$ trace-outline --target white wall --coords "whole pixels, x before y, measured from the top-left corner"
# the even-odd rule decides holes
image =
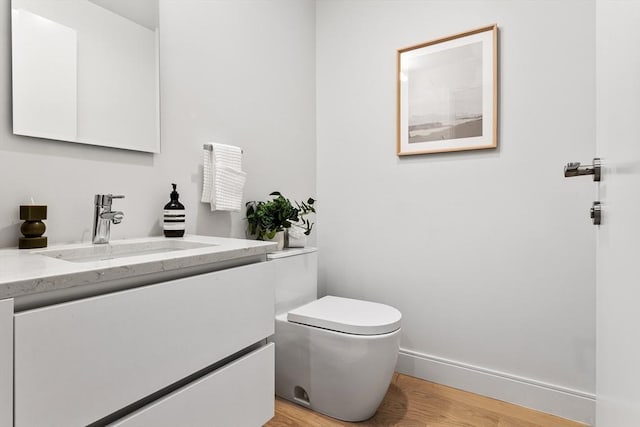
[[[305,199],[315,195],[316,169],[315,126],[315,8],[312,0],[249,0],[204,1],[162,0],[161,23],[162,139],[170,143],[163,145],[165,177],[176,176],[171,172],[173,159],[177,159],[182,166],[190,197],[199,200],[200,194],[190,194],[195,190],[201,191],[201,148],[203,142],[214,141],[244,147],[243,167],[248,173],[245,200],[265,199],[275,189],[292,199]],[[199,204],[195,220],[198,229],[222,236],[230,227],[234,236],[244,237],[244,214],[212,213],[204,204]]]
[[[561,167],[568,161],[589,161],[594,155],[594,3],[589,1],[538,2],[474,1],[318,1],[316,10],[318,167],[320,285],[325,293],[384,302],[398,307],[404,315],[399,370],[588,422],[593,415],[594,368],[594,231],[587,216],[594,189],[590,178],[564,179]],[[398,158],[395,154],[396,49],[494,23],[499,25],[499,149]]]
[[[161,90],[162,154],[155,155],[12,135],[11,112],[10,1],[0,0],[0,200],[0,247],[16,247],[19,234],[19,205],[29,202],[30,195],[38,202],[49,205],[48,236],[51,244],[90,239],[94,193],[123,193],[128,198],[114,202],[114,208],[125,211],[125,221],[112,228],[112,239],[161,235],[160,213],[168,201],[171,181],[178,183],[182,201],[187,206],[187,232],[210,235],[244,237],[244,213],[213,213],[201,202],[202,143],[209,140],[240,145],[245,149],[244,168],[249,174],[244,199],[264,198],[273,190],[281,190],[293,199],[315,195],[315,31],[314,4],[311,0],[233,1],[161,0]]]

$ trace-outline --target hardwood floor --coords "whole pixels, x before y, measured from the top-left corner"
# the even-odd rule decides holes
[[[351,423],[339,421],[308,410],[285,400],[276,399],[275,417],[264,427],[293,427],[297,426],[314,427],[378,426],[427,427],[585,427],[585,425],[504,402],[444,386],[396,373],[383,402],[374,417],[366,421],[358,423]]]

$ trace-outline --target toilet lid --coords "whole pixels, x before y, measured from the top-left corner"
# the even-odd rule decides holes
[[[384,304],[332,296],[326,296],[290,311],[287,316],[288,321],[350,334],[365,335],[378,335],[392,332],[400,328],[401,314],[397,309]]]

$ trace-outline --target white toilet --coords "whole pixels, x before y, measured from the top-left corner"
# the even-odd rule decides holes
[[[269,339],[275,342],[276,374],[275,389],[278,396],[332,417],[346,421],[362,421],[373,416],[386,393],[394,371],[399,349],[401,313],[393,307],[371,302],[328,296],[317,300],[317,253],[314,247],[288,250],[268,255],[269,260],[276,263],[276,312],[275,335]]]

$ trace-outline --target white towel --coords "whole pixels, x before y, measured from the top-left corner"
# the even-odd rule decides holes
[[[214,162],[223,166],[242,171],[242,152],[241,148],[235,146],[223,144],[215,143],[211,143]]]
[[[246,175],[242,170],[242,150],[238,147],[229,145],[214,143],[207,143],[204,147],[203,190],[201,201],[205,203],[210,203],[212,211],[218,210],[231,211],[240,211],[242,204],[242,199],[244,186],[246,179]],[[206,149],[211,146],[211,150]]]
[[[215,172],[215,210],[224,211],[240,211],[242,204],[243,189],[246,181],[246,173],[242,171],[217,164]],[[212,211],[214,206],[212,202]]]

